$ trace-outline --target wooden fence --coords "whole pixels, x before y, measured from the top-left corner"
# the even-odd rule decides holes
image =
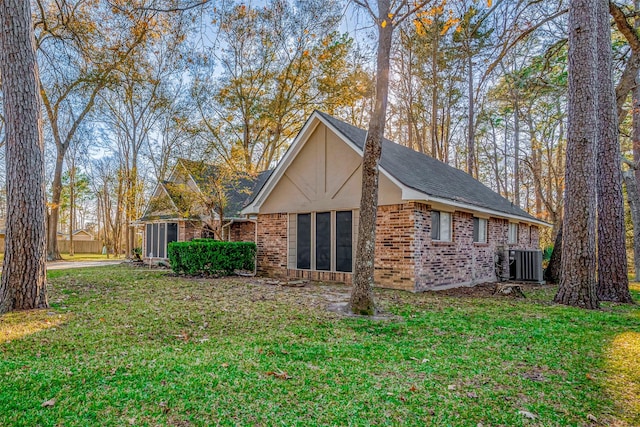
[[[74,252],[80,254],[84,253],[89,254],[101,254],[103,245],[100,241],[80,241],[74,241]],[[70,246],[70,242],[66,240],[58,240],[58,248],[61,253],[68,253]],[[0,253],[4,252],[5,243],[4,238],[0,238]]]

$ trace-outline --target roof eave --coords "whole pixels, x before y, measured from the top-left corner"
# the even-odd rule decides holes
[[[400,183],[399,184],[402,189],[402,197],[403,201],[431,202],[438,203],[475,212],[486,214],[496,217],[515,220],[547,227],[552,225],[535,218],[531,218],[482,207],[472,204],[431,196],[417,190],[407,187]]]

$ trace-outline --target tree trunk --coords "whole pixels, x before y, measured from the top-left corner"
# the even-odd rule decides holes
[[[74,257],[74,243],[73,238],[75,227],[75,167],[72,162],[72,165],[69,171],[69,225],[69,255]]]
[[[514,189],[513,193],[514,197],[514,203],[517,207],[521,207],[520,186],[519,155],[520,147],[520,121],[518,97],[519,94],[516,89],[513,94],[514,94],[514,164]]]
[[[474,117],[475,113],[474,108],[474,91],[473,68],[473,63],[471,51],[469,47],[468,58],[468,124],[467,122],[468,129],[467,152],[467,173],[473,177],[476,177],[475,162],[476,162],[475,155],[475,122]]]
[[[616,103],[612,71],[612,60],[611,37],[607,0],[598,0],[597,17],[597,32],[598,112],[597,193],[598,238],[597,242],[598,270],[597,295],[600,300],[628,303],[633,302],[629,290],[629,284],[627,272],[624,213],[624,201],[622,191],[622,181]]]
[[[432,36],[431,69],[432,77],[431,100],[431,125],[430,129],[431,133],[431,156],[442,161],[442,157],[438,155],[439,148],[438,137],[438,102],[437,104],[438,96],[438,62],[439,32],[437,26],[434,25],[434,28]]]
[[[565,181],[565,206],[563,226],[562,265],[559,289],[554,302],[591,309],[599,308],[596,293],[595,209],[596,203],[596,145],[597,131],[594,125],[597,121],[596,109],[597,105],[597,43],[596,18],[597,0],[572,0],[569,7],[568,100],[568,126]]]
[[[633,247],[634,253],[634,268],[635,280],[638,281],[640,274],[640,245],[638,244],[640,241],[640,195],[635,175],[633,170],[623,171],[623,175],[626,186],[628,201],[630,207],[632,223],[633,223],[633,239],[634,243]]]
[[[623,175],[627,190],[628,202],[630,206],[633,229],[634,276],[635,281],[639,281],[640,275],[640,194],[638,193],[640,180],[640,168],[637,167],[640,163],[640,75],[636,72],[635,81],[635,86],[632,95],[632,145],[634,165],[634,169],[629,174],[625,173]],[[634,0],[634,7],[635,11],[640,11],[640,0]],[[640,27],[640,19],[636,15],[634,26],[636,30]]]
[[[551,283],[556,283],[556,284],[560,282],[561,263],[562,257],[562,237],[563,232],[562,221],[560,222],[556,236],[553,249],[548,266],[547,267],[544,272],[544,279]]]
[[[47,219],[47,260],[52,261],[61,259],[58,247],[57,237],[59,216],[60,204],[62,188],[62,169],[64,157],[64,152],[61,153],[59,149],[56,159],[56,163],[54,172],[54,176],[51,188],[52,190],[52,195],[49,212]]]
[[[388,17],[390,9],[389,0],[378,0],[378,12],[381,19],[377,22],[378,30],[377,62],[376,75],[376,97],[374,111],[370,119],[364,150],[362,169],[362,193],[360,205],[360,216],[356,257],[352,291],[350,301],[350,308],[353,313],[371,315],[375,313],[375,306],[373,294],[375,251],[375,245],[379,176],[378,165],[381,155],[386,115],[389,80],[390,58],[392,39],[393,25]]]
[[[6,166],[7,212],[4,262],[0,285],[0,313],[18,309],[47,308],[45,254],[45,223],[44,150],[38,80],[30,2],[25,0],[5,0],[0,3],[0,77],[2,81],[4,112],[6,124]]]

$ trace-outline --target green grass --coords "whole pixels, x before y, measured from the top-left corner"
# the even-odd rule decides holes
[[[554,288],[527,289],[527,300],[516,300],[505,297],[448,297],[437,293],[415,294],[384,290],[377,291],[378,304],[394,316],[389,320],[349,319],[325,310],[329,303],[345,299],[349,288],[339,285],[309,285],[304,288],[281,288],[238,279],[192,280],[170,277],[160,271],[118,266],[49,272],[51,310],[10,313],[0,317],[0,426],[175,425],[381,425],[490,426],[640,425],[640,310],[635,307],[608,305],[601,311],[590,312],[551,304]],[[518,411],[535,413],[536,419],[529,419]],[[57,400],[52,407],[41,407],[49,399]]]

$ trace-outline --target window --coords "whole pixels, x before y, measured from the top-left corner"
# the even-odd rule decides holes
[[[353,256],[353,211],[338,211],[336,212],[321,212],[301,214],[291,214],[290,220],[293,224],[290,229],[290,255],[289,268],[308,269],[323,271],[352,272]],[[295,260],[295,268],[291,265]]]
[[[488,222],[487,219],[473,217],[473,241],[477,243],[487,243],[487,226]]]
[[[508,234],[508,243],[511,244],[517,244],[518,240],[518,224],[516,223],[509,223]]]
[[[451,241],[451,226],[452,222],[451,217],[451,213],[447,212],[435,211],[431,211],[431,226],[432,224],[431,235],[432,239],[438,241]]]
[[[146,251],[145,256],[151,258],[166,258],[168,244],[178,240],[178,223],[155,223],[146,225]]]
[[[353,218],[352,211],[342,211],[336,213],[336,271],[345,272],[352,272],[353,256],[353,233],[352,222]]]
[[[166,257],[166,250],[167,246],[166,239],[166,224],[164,223],[160,223],[159,225],[158,248],[158,255],[161,259]]]
[[[316,245],[315,262],[317,270],[329,271],[331,268],[331,212],[324,212],[322,213],[316,213],[316,237],[315,241]]]
[[[297,263],[296,265],[298,269],[310,269],[311,261],[311,214],[298,214],[297,219]]]

